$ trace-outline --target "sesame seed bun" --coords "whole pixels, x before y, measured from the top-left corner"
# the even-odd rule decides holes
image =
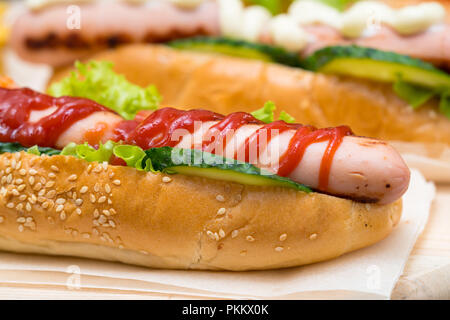
[[[370,245],[386,237],[401,218],[401,200],[388,205],[365,204],[318,193],[307,193],[280,187],[258,187],[182,175],[168,175],[140,172],[132,168],[88,162],[68,156],[37,156],[22,152],[0,154],[0,250],[18,252],[85,257],[159,268],[229,270],[256,270],[297,266],[334,258],[347,252]]]

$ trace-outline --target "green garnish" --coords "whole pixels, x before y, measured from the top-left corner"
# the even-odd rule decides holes
[[[270,123],[274,121],[274,111],[276,110],[276,106],[275,105],[272,101],[269,101],[264,104],[263,108],[262,108],[252,112],[251,113],[255,118],[261,121],[266,123]],[[295,119],[285,111],[281,111],[279,118],[279,120],[283,120],[287,123],[294,123]]]
[[[57,97],[64,96],[72,96],[86,98],[93,100],[100,104],[113,110],[126,119],[130,120],[134,118],[137,112],[144,110],[154,110],[158,108],[161,98],[157,90],[153,85],[143,88],[137,85],[130,83],[125,77],[114,72],[112,63],[103,61],[101,62],[91,61],[85,64],[78,62],[75,63],[76,71],[72,72],[71,75],[58,82],[51,85],[48,90],[49,94]]]
[[[74,156],[81,159],[91,162],[95,161],[100,163],[103,162],[109,162],[110,159],[113,153],[113,150],[116,146],[118,144],[112,141],[108,141],[104,144],[100,143],[98,149],[92,147],[86,143],[78,145],[74,143],[69,144],[61,151],[60,155]]]

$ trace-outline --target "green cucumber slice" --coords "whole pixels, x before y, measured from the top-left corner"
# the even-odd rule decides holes
[[[331,46],[317,51],[303,61],[302,66],[308,70],[321,72],[331,74],[343,75],[369,79],[378,81],[394,83],[400,77],[405,82],[433,89],[440,90],[446,88],[450,88],[450,75],[421,60],[398,54],[391,52],[387,52],[374,49],[355,46]]]
[[[150,158],[154,170],[169,173],[181,173],[187,175],[200,176],[218,180],[230,181],[248,185],[263,186],[274,186],[287,187],[306,192],[311,192],[311,189],[301,184],[295,182],[287,178],[279,176],[256,167],[251,164],[227,158],[198,150],[173,148],[169,147],[162,147],[160,148],[153,148],[145,151],[148,156],[142,160],[144,164]]]
[[[300,67],[300,59],[298,53],[289,52],[282,48],[263,44],[249,42],[242,40],[218,37],[194,37],[190,38],[177,40],[167,43],[167,45],[173,48],[184,50],[190,50],[211,53],[215,53],[242,58],[258,60],[268,62],[273,62],[291,66]]]

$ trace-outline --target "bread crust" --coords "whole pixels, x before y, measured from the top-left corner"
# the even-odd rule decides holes
[[[323,127],[349,125],[357,135],[380,138],[384,140],[417,143],[450,147],[450,120],[443,115],[437,112],[437,101],[431,101],[416,111],[411,108],[393,92],[391,85],[369,81],[321,74],[284,66],[243,59],[190,52],[184,52],[157,45],[130,45],[95,55],[90,59],[113,61],[116,71],[126,76],[130,81],[142,86],[154,84],[163,96],[163,104],[183,108],[200,108],[209,109],[225,114],[240,111],[250,112],[260,108],[268,100],[274,101],[278,108],[277,112],[284,110],[293,116],[298,122]],[[51,81],[55,81],[68,74],[69,69],[56,71]],[[441,156],[435,154],[434,158]]]
[[[165,175],[141,172],[132,168],[93,163],[67,156],[37,156],[22,152],[0,154],[0,249],[8,251],[86,257],[158,268],[219,270],[257,270],[297,266],[329,259],[372,244],[386,237],[401,218],[401,200],[388,205],[369,205],[318,193],[306,193],[279,187],[258,187],[182,175],[173,175],[163,180]]]

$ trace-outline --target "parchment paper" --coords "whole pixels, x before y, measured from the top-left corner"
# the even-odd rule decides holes
[[[412,170],[410,187],[404,197],[404,206],[402,218],[398,226],[388,238],[370,247],[353,252],[333,260],[301,267],[269,271],[243,272],[216,272],[192,271],[155,270],[121,264],[74,258],[22,255],[7,253],[0,253],[0,285],[25,286],[64,286],[69,289],[86,288],[123,290],[146,293],[154,292],[159,293],[192,295],[208,298],[288,299],[388,299],[402,271],[417,238],[426,225],[435,189],[434,185],[426,181],[418,171]]]

